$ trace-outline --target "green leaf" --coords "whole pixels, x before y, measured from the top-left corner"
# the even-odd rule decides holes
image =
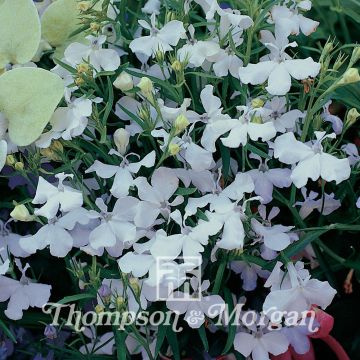
[[[166,336],[167,328],[169,326],[162,324],[159,327],[157,335],[156,347],[155,348],[154,358],[156,359],[160,351]]]
[[[228,354],[233,345],[234,340],[236,333],[236,325],[231,323],[231,319],[229,319],[228,333],[228,337],[223,351],[222,354]],[[225,301],[228,306],[229,312],[231,314],[234,308],[233,301],[231,293],[228,288],[224,288],[224,293]]]
[[[7,72],[0,76],[0,112],[3,112],[9,123],[9,136],[14,143],[19,146],[27,146],[36,140],[40,135],[53,114],[64,93],[64,85],[63,81],[58,75],[46,70],[39,68],[28,68],[24,67],[14,69]]]
[[[225,147],[221,142],[220,145],[220,150],[222,162],[222,174],[225,180],[228,178],[230,167],[230,152],[229,148]]]
[[[196,192],[197,190],[197,188],[182,188],[180,187],[176,190],[175,195],[190,195]]]
[[[177,336],[176,334],[171,327],[172,326],[168,326],[166,334],[166,337],[168,341],[170,347],[173,353],[174,359],[176,360],[181,360],[179,347]]]
[[[57,302],[59,304],[65,304],[78,301],[81,300],[87,299],[91,299],[95,298],[95,296],[94,294],[84,293],[82,294],[78,294],[64,297],[64,298]]]
[[[246,147],[246,149],[250,151],[255,154],[256,154],[265,159],[271,159],[271,155],[270,157],[268,154],[252,145],[248,143],[245,147]]]
[[[13,334],[2,320],[0,320],[0,328],[13,343],[17,343],[15,336]]]
[[[32,0],[4,0],[0,5],[0,69],[3,69],[8,63],[17,64],[23,64],[30,61],[37,52],[41,38],[41,31],[40,22],[37,9]]]
[[[204,324],[198,329],[198,331],[199,335],[202,341],[204,348],[205,351],[208,352],[209,348],[208,340],[207,339],[206,330]]]

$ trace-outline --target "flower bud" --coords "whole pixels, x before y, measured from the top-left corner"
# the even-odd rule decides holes
[[[78,78],[75,78],[74,82],[76,86],[81,87],[85,82],[86,81],[82,78],[80,77],[76,77]]]
[[[353,108],[348,111],[345,123],[345,126],[348,127],[352,126],[357,120],[360,116],[360,114],[357,110],[356,108]]]
[[[83,73],[88,73],[90,70],[90,66],[86,63],[80,63],[76,68],[78,73],[80,74]]]
[[[136,85],[140,88],[141,92],[146,99],[151,100],[152,100],[153,96],[153,84],[151,80],[147,77],[142,77],[138,85]]]
[[[176,60],[172,63],[171,68],[176,72],[181,72],[183,69],[183,67],[180,61],[178,60]]]
[[[251,120],[252,123],[260,124],[264,124],[263,123],[261,116],[253,116]]]
[[[102,311],[103,313],[105,309],[104,306],[103,306],[99,304],[95,306],[95,312],[98,314],[102,313]]]
[[[16,162],[16,160],[14,156],[10,154],[11,155],[7,155],[6,160],[6,165],[10,166],[14,166]]]
[[[181,149],[179,145],[175,143],[171,143],[170,145],[169,143],[168,151],[171,156],[173,156],[177,155],[180,151]]]
[[[44,336],[48,339],[52,340],[57,338],[57,332],[56,328],[52,325],[47,325],[45,328],[44,332]]]
[[[135,294],[139,295],[141,291],[139,282],[137,278],[133,277],[132,277],[130,278],[129,279],[129,284],[132,289],[133,290]]]
[[[263,107],[265,102],[264,101],[264,100],[260,98],[256,98],[251,101],[251,106],[254,108],[259,108]]]
[[[24,163],[20,161],[21,162],[16,162],[14,166],[15,170],[20,171],[22,171],[24,168]]]
[[[101,298],[103,298],[110,297],[112,293],[110,287],[108,285],[104,284],[102,284],[99,288],[98,293]]]
[[[63,158],[59,155],[63,153],[63,146],[60,141],[56,140],[55,140],[51,143],[50,147],[43,149],[40,150],[40,153],[44,156],[53,161],[61,161],[62,159]]]
[[[116,79],[113,83],[113,86],[118,89],[124,92],[131,90],[133,87],[134,86],[132,76],[127,73],[128,72],[123,71]]]
[[[19,205],[16,205],[12,212],[11,211],[10,216],[14,219],[18,221],[28,222],[33,220],[33,217],[29,212],[25,205],[21,204],[17,204]]]
[[[77,9],[82,12],[89,10],[91,6],[91,3],[88,1],[80,1],[77,5]]]
[[[360,46],[356,46],[353,50],[350,62],[352,63],[350,64],[355,64],[360,58]]]
[[[360,81],[360,78],[358,70],[355,68],[350,68],[344,73],[342,77],[338,83],[343,85],[353,83]]]
[[[163,64],[165,60],[165,54],[162,50],[158,49],[160,50],[157,50],[155,54],[155,58],[158,63]]]
[[[99,29],[101,28],[101,25],[99,23],[93,22],[91,23],[90,24],[90,29],[92,32],[96,32],[100,30]]]
[[[174,123],[175,129],[175,135],[179,134],[185,130],[190,123],[185,115],[181,114],[176,119]]]
[[[119,153],[123,155],[126,153],[127,145],[128,147],[130,137],[130,133],[126,130],[122,128],[120,128],[115,131],[114,136],[113,134],[115,144]]]
[[[119,296],[116,299],[116,306],[118,310],[119,310],[123,309],[126,302],[127,301],[123,298],[125,297]]]

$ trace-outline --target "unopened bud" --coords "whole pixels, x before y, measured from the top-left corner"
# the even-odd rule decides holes
[[[153,84],[151,80],[147,77],[142,77],[138,85],[136,85],[140,88],[141,92],[146,99],[151,100],[153,99]]]
[[[22,171],[24,168],[24,163],[22,162],[16,162],[14,166],[15,170],[20,171]]]
[[[175,60],[172,64],[171,66],[174,71],[177,72],[181,72],[183,69],[182,63],[178,60]]]
[[[176,118],[176,119],[174,123],[175,129],[175,135],[179,134],[185,130],[189,124],[189,122],[186,116],[182,114]]]
[[[102,313],[102,311],[103,313],[105,309],[104,306],[103,306],[99,304],[95,306],[95,312],[98,314]]]
[[[77,9],[82,12],[89,10],[91,6],[91,3],[88,1],[80,1],[77,5]]]
[[[251,101],[251,106],[254,108],[260,108],[264,106],[264,100],[260,98],[256,98]]]
[[[125,297],[119,296],[116,299],[116,306],[118,310],[119,310],[123,309],[126,302],[124,298]]]
[[[170,145],[169,143],[168,151],[171,156],[173,156],[177,155],[180,151],[181,149],[179,145],[175,143],[171,143]]]
[[[101,25],[99,23],[93,22],[90,25],[90,29],[92,32],[96,32],[100,30],[99,29],[101,28]]]
[[[262,118],[259,116],[254,116],[251,120],[252,123],[261,124],[263,124]]]
[[[18,221],[28,222],[33,220],[33,217],[29,212],[25,205],[21,204],[17,205],[16,205],[12,212],[11,211],[10,216],[14,219]]]
[[[14,156],[10,154],[11,155],[7,155],[6,160],[6,165],[10,166],[14,166],[16,162],[16,160]]]
[[[353,83],[360,81],[360,77],[359,72],[356,68],[350,68],[344,73],[342,77],[338,83],[339,84],[343,85]]]
[[[90,66],[86,63],[80,63],[76,68],[78,73],[80,74],[82,73],[86,73],[90,71]]]
[[[52,340],[57,338],[57,332],[56,328],[52,325],[48,325],[45,327],[44,334],[48,340],[49,339]]]
[[[114,134],[114,142],[116,146],[119,153],[123,155],[126,153],[127,145],[128,147],[130,137],[130,133],[126,130],[122,128],[120,128],[116,130]]]
[[[74,81],[75,84],[80,87],[85,83],[85,80],[83,78],[79,77],[77,77]]]
[[[360,46],[356,46],[353,50],[350,62],[351,62],[352,65],[356,63],[360,58]]]
[[[140,286],[139,282],[137,278],[132,277],[130,278],[129,279],[129,284],[133,290],[135,294],[140,294]]]
[[[156,61],[160,64],[163,64],[165,60],[165,55],[163,51],[159,49],[159,50],[156,51],[155,56]]]
[[[132,76],[128,74],[129,73],[123,71],[116,79],[113,83],[114,87],[124,92],[131,90],[133,87],[134,86]]]
[[[352,126],[357,120],[360,116],[360,114],[357,110],[356,108],[353,108],[348,111],[346,119],[345,126],[348,127]]]

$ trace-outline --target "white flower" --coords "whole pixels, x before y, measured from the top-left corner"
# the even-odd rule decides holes
[[[159,15],[160,11],[161,1],[159,0],[148,0],[142,9],[142,12],[148,14],[154,14]]]
[[[360,161],[360,156],[356,145],[352,143],[348,143],[348,144],[342,146],[341,149],[348,155],[348,159],[351,166],[355,165],[356,164]]]
[[[129,46],[132,51],[137,54],[142,54],[148,57],[155,56],[156,52],[159,51],[165,52],[170,51],[177,45],[179,41],[185,34],[185,30],[182,22],[177,20],[173,20],[164,25],[160,30],[156,26],[156,15],[154,12],[151,16],[151,24],[149,24],[143,20],[138,21],[141,26],[145,29],[150,31],[150,35],[137,38],[132,41]]]
[[[125,245],[129,246],[136,241],[136,227],[133,221],[135,217],[139,200],[132,197],[129,196],[118,199],[114,206],[113,211],[109,212],[103,200],[99,197],[96,201],[96,206],[100,209],[100,213],[93,210],[89,211],[89,217],[92,219],[100,219],[101,223],[96,228],[92,230],[89,236],[89,243],[95,250],[105,248],[113,254],[112,256],[120,256],[123,250]]]
[[[287,351],[289,344],[288,340],[281,332],[277,331],[272,331],[266,332],[262,329],[253,329],[252,333],[242,332],[238,332],[235,337],[234,342],[234,347],[236,351],[240,352],[243,356],[248,357],[251,355],[252,360],[270,360],[269,353],[276,356],[281,354]]]
[[[272,139],[276,134],[276,130],[272,122],[262,123],[261,116],[262,110],[257,108],[253,109],[247,106],[238,106],[237,109],[240,113],[240,117],[234,126],[230,130],[230,134],[225,138],[220,139],[224,145],[231,148],[236,148],[242,145],[246,145],[248,140],[248,135],[251,140],[255,141],[261,138],[263,142]],[[260,123],[256,120],[260,118]]]
[[[316,141],[312,141],[307,143],[303,143],[297,140],[293,133],[287,133],[280,136],[274,141],[274,156],[284,163],[291,165],[297,164],[292,171],[291,178],[296,187],[300,188],[306,185],[309,178],[315,181],[320,177],[327,181],[334,181],[338,184],[343,181],[349,178],[351,171],[348,159],[340,159],[323,151],[322,141],[328,138],[336,138],[335,133],[326,135],[326,133],[315,131]]]
[[[133,175],[137,173],[143,165],[148,168],[151,167],[155,164],[155,150],[145,156],[143,159],[137,162],[130,163],[126,156],[121,155],[121,154],[114,150],[110,150],[109,154],[118,156],[122,159],[120,165],[111,165],[105,164],[97,160],[94,163],[90,168],[85,171],[85,173],[89,173],[95,171],[97,175],[101,178],[105,179],[109,179],[115,175],[114,181],[110,191],[115,197],[120,198],[128,195],[129,188],[135,184],[134,182]],[[133,155],[132,153],[127,156]]]
[[[343,127],[343,123],[341,119],[338,116],[331,114],[329,108],[332,103],[332,102],[330,99],[323,107],[323,114],[321,115],[323,120],[327,122],[330,122],[335,133],[336,134],[338,135],[342,133]]]
[[[48,219],[53,219],[56,215],[59,209],[63,212],[67,212],[74,209],[81,207],[83,203],[83,197],[81,192],[63,184],[63,182],[67,177],[73,178],[72,174],[60,173],[54,176],[59,180],[57,187],[51,184],[40,176],[39,179],[35,196],[32,202],[34,204],[45,204],[40,208],[39,208],[34,211],[35,215],[46,217]]]
[[[230,31],[234,42],[237,47],[243,42],[238,39],[242,34],[242,30],[248,29],[250,27],[254,24],[252,19],[246,15],[241,15],[240,11],[235,9],[235,10],[230,8],[224,9],[218,7],[217,12],[220,16],[219,36],[221,40],[225,38]]]
[[[196,277],[192,277],[190,280],[190,284],[194,293],[187,292],[185,293],[178,291],[174,292],[169,300],[167,300],[166,304],[169,309],[179,314],[185,314],[185,320],[191,328],[199,328],[205,321],[205,316],[212,318],[214,318],[219,315],[224,310],[225,304],[224,300],[218,295],[212,295],[204,296],[201,294],[208,289],[210,285],[210,280],[205,280],[201,285]],[[200,295],[197,301],[196,299]]]
[[[328,215],[342,206],[340,200],[336,199],[334,193],[329,194],[325,193],[323,198],[321,197],[315,201],[319,194],[313,191],[310,191],[307,197],[307,191],[305,187],[301,188],[301,192],[304,198],[304,201],[298,201],[293,205],[297,206],[301,206],[299,214],[303,220],[308,216],[315,210],[319,211],[323,215]]]
[[[213,68],[215,75],[219,77],[226,77],[229,73],[234,77],[238,79],[239,77],[239,70],[243,65],[242,60],[235,54],[229,45],[226,49],[222,49],[215,55],[208,59],[214,63]]]
[[[267,296],[263,305],[263,310],[269,317],[275,311],[288,312],[293,311],[297,313],[299,318],[302,316],[302,312],[307,311],[311,308],[312,305],[317,305],[324,309],[331,303],[336,293],[336,291],[330,286],[328,282],[322,282],[316,279],[311,279],[307,271],[298,271],[293,263],[288,263],[286,267],[288,272],[286,282],[283,276],[280,279],[281,273],[278,266],[274,269],[277,279],[275,282],[275,289],[272,288],[270,293]],[[274,281],[270,275],[268,280],[271,279]]]
[[[193,122],[198,121],[204,122],[206,125],[201,139],[201,143],[204,148],[209,151],[214,152],[216,151],[215,144],[216,140],[222,135],[231,129],[237,122],[237,120],[232,120],[229,115],[222,114],[221,100],[217,97],[213,95],[214,89],[212,85],[206,85],[204,89],[201,91],[200,98],[203,106],[205,110],[205,113],[201,115],[189,111],[189,117]]]
[[[30,254],[34,254],[37,250],[41,250],[50,245],[50,252],[52,256],[59,257],[65,257],[71,250],[74,245],[74,240],[68,230],[73,230],[76,224],[80,224],[84,225],[89,222],[88,211],[83,208],[79,208],[70,211],[65,215],[58,218],[56,217],[48,219],[48,224],[43,225],[35,235],[23,237],[20,241],[20,245],[23,250]]]
[[[95,327],[84,328],[83,334],[90,339],[90,342],[86,344],[81,346],[79,350],[84,355],[88,354],[105,355],[113,355],[114,351],[115,344],[114,333],[112,332],[108,332],[102,335],[98,336],[96,335],[96,331]]]
[[[7,317],[13,320],[20,320],[23,315],[23,310],[26,310],[30,307],[35,307],[40,308],[49,301],[51,291],[51,287],[52,286],[38,283],[33,283],[32,280],[26,277],[25,273],[29,267],[28,263],[23,269],[19,260],[15,262],[22,274],[21,279],[18,281],[4,276],[0,276],[0,286],[1,290],[0,295],[0,303],[9,300],[7,308],[4,312]]]
[[[273,188],[274,186],[280,188],[289,187],[292,183],[290,178],[291,170],[286,168],[283,169],[279,168],[270,169],[267,162],[271,159],[265,159],[265,161],[259,156],[255,154],[250,154],[249,158],[250,157],[259,161],[259,168],[250,170],[246,173],[251,176],[255,186],[254,193],[262,197],[262,203],[265,204],[269,203],[272,199]]]
[[[66,49],[64,53],[65,60],[73,66],[79,65],[79,64],[87,61],[93,66],[96,71],[114,71],[118,69],[120,65],[120,58],[118,54],[115,50],[111,49],[105,49],[101,47],[106,42],[106,36],[101,34],[98,38],[91,35],[89,35],[85,38],[89,41],[89,45],[82,44],[77,42],[70,44]]]
[[[219,44],[214,41],[210,40],[206,40],[204,41],[195,39],[195,29],[191,24],[188,29],[190,34],[190,38],[187,43],[183,47],[178,50],[177,55],[178,58],[181,62],[185,62],[186,59],[192,67],[197,67],[202,66],[205,61],[210,59],[209,58],[217,55],[221,51]]]
[[[179,179],[174,174],[173,170],[163,167],[162,167],[155,170],[151,179],[151,186],[145,177],[138,177],[134,182],[138,189],[138,196],[142,201],[139,203],[138,212],[136,216],[136,221],[139,226],[145,228],[152,226],[157,218],[160,214],[167,220],[171,211],[171,207],[179,205],[183,202],[183,196],[176,196],[173,201],[169,199],[173,196],[179,185]]]
[[[259,63],[255,64],[249,64],[245,67],[239,69],[239,73],[240,79],[243,83],[255,85],[261,84],[268,80],[268,85],[266,89],[271,95],[284,95],[291,89],[291,76],[297,80],[302,80],[310,77],[314,77],[320,72],[320,64],[315,62],[309,57],[305,59],[293,59],[284,51],[289,47],[297,47],[296,42],[289,43],[288,39],[282,33],[279,38],[275,38],[269,31],[263,30],[261,33],[261,42],[270,50],[269,54],[261,58]]]

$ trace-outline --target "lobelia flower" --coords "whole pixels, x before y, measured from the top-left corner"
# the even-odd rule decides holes
[[[348,143],[348,144],[342,146],[341,149],[348,155],[348,159],[351,166],[353,166],[359,162],[360,160],[360,156],[356,145],[352,143]]]
[[[246,357],[252,356],[250,357],[254,360],[270,360],[269,353],[276,356],[286,352],[290,343],[285,336],[281,332],[274,330],[266,330],[265,325],[257,327],[255,324],[244,330],[237,333],[234,339],[234,349]]]
[[[331,123],[334,133],[337,135],[341,134],[343,129],[343,123],[341,119],[337,116],[332,114],[329,109],[332,103],[332,102],[330,99],[323,107],[323,112],[321,116],[324,121],[329,122]]]
[[[51,286],[34,282],[26,276],[26,272],[29,268],[28,264],[23,268],[20,261],[16,258],[15,262],[22,275],[19,281],[0,275],[0,286],[1,290],[0,295],[0,303],[9,300],[7,308],[4,312],[7,317],[13,320],[20,320],[23,315],[23,310],[26,310],[30,307],[35,307],[40,308],[47,303],[50,297],[51,290]]]
[[[329,194],[325,193],[323,198],[315,199],[318,197],[319,193],[312,191],[309,192],[309,195],[307,195],[307,190],[304,186],[301,190],[302,196],[303,194],[304,201],[299,201],[294,204],[294,206],[301,206],[299,212],[300,218],[304,219],[310,215],[314,210],[318,210],[322,215],[328,215],[342,206],[340,200],[336,199],[334,193]]]
[[[292,169],[291,179],[296,187],[300,188],[306,185],[309,178],[315,181],[320,177],[327,181],[334,181],[338,184],[343,181],[349,178],[351,171],[348,159],[340,159],[323,151],[322,142],[327,138],[333,139],[337,136],[333,133],[328,135],[324,132],[315,131],[316,141],[312,141],[304,143],[297,141],[293,133],[287,133],[277,137],[274,143],[274,156],[284,163],[290,165],[298,164]]]
[[[234,77],[238,79],[239,77],[239,70],[243,65],[242,61],[234,52],[230,45],[226,49],[222,49],[215,55],[208,59],[213,63],[213,70],[216,76],[221,77],[226,77],[229,73]]]
[[[269,317],[275,311],[288,312],[295,312],[299,319],[302,316],[304,311],[309,311],[312,305],[316,305],[324,309],[331,303],[337,291],[331,287],[327,281],[323,282],[316,279],[312,279],[307,271],[300,268],[300,272],[291,262],[286,265],[287,272],[285,280],[279,265],[273,270],[274,276],[270,275],[269,280],[265,283],[265,287],[271,286],[271,291],[267,296],[263,305],[263,310]]]
[[[151,35],[139,37],[131,41],[129,46],[133,53],[138,54],[142,54],[148,57],[155,56],[157,51],[161,51],[165,53],[172,50],[178,43],[181,38],[185,36],[186,31],[185,30],[182,22],[177,20],[173,20],[164,25],[160,30],[156,26],[156,14],[152,13],[150,20],[150,24],[143,20],[138,21],[141,27],[149,31]]]
[[[150,14],[150,15],[152,14],[159,15],[160,13],[161,0],[148,0],[142,9],[141,9],[143,13]]]
[[[64,180],[69,177],[73,178],[72,174],[59,173],[54,176],[59,180],[57,187],[51,184],[40,176],[39,179],[35,196],[32,202],[34,204],[44,204],[41,208],[35,209],[34,214],[39,216],[43,216],[49,219],[53,219],[56,215],[59,209],[63,212],[67,212],[74,209],[81,207],[83,203],[83,197],[81,192],[63,184]]]
[[[98,72],[102,70],[107,71],[114,71],[118,69],[120,65],[120,58],[118,54],[115,50],[102,48],[102,46],[106,41],[106,35],[101,35],[97,37],[90,35],[89,34],[86,38],[89,43],[89,45],[82,44],[77,42],[70,44],[66,49],[64,53],[65,60],[74,67],[84,62],[89,62],[94,68]]]
[[[310,10],[312,5],[311,1],[305,0],[306,1],[294,2],[292,3],[289,8],[285,6],[276,5],[272,7],[271,12],[270,10],[271,21],[275,23],[276,30],[280,32],[284,32],[287,36],[291,34],[297,35],[301,32],[305,35],[309,35],[315,31],[319,24],[319,22],[313,20],[305,17],[301,14],[302,11],[306,11]]]
[[[311,57],[304,59],[293,59],[284,51],[289,47],[297,47],[296,42],[289,43],[287,37],[282,33],[278,34],[277,39],[269,30],[261,30],[261,41],[271,52],[267,55],[263,56],[258,64],[249,64],[245,67],[239,69],[240,81],[246,84],[258,85],[263,83],[268,79],[268,85],[265,89],[272,95],[285,95],[291,89],[291,76],[297,80],[302,80],[311,77],[316,77],[320,70],[320,64],[313,61]]]
[[[240,274],[242,281],[242,288],[246,291],[252,291],[256,289],[257,283],[257,277],[266,278],[271,274],[267,270],[263,270],[260,266],[253,263],[249,263],[245,261],[232,261],[230,264],[230,269],[236,273],[236,274]]]
[[[265,103],[264,108],[270,110],[266,117],[265,115],[262,121],[266,122],[270,121],[273,123],[276,130],[278,132],[284,133],[288,130],[293,130],[299,120],[304,118],[307,114],[296,109],[287,111],[287,102],[286,97],[280,97],[276,96],[269,100]]]
[[[235,125],[231,128],[228,136],[224,138],[221,138],[222,143],[227,147],[233,148],[237,148],[241,145],[246,145],[248,141],[249,136],[251,140],[255,141],[261,138],[263,142],[269,140],[276,135],[276,130],[272,122],[262,122],[262,110],[257,108],[253,108],[246,106],[237,106],[240,116]]]
[[[205,61],[212,57],[217,55],[221,51],[219,44],[212,40],[211,39],[203,41],[204,40],[196,40],[195,35],[195,28],[191,24],[188,29],[190,37],[186,44],[177,51],[177,58],[182,62],[188,61],[189,65],[192,67],[197,67],[202,66]]]
[[[23,250],[30,254],[34,254],[36,251],[41,250],[48,246],[49,246],[51,255],[57,257],[65,257],[70,252],[74,245],[74,239],[69,231],[74,229],[76,224],[86,225],[89,221],[88,212],[86,209],[80,207],[70,211],[61,217],[48,218],[48,223],[42,226],[35,235],[22,237],[20,240],[20,245]]]
[[[85,345],[82,345],[79,349],[80,353],[84,354],[84,355],[88,354],[105,355],[113,355],[114,351],[115,344],[114,333],[112,332],[108,332],[102,335],[98,336],[96,334],[96,328],[93,326],[84,329],[83,334],[91,341]]]
[[[86,173],[95,172],[100,178],[107,179],[111,178],[115,175],[114,181],[112,186],[110,190],[111,194],[118,198],[120,198],[128,195],[129,189],[131,186],[135,185],[133,176],[139,171],[142,166],[149,168],[155,165],[155,150],[148,154],[140,161],[131,163],[127,158],[132,155],[138,156],[138,155],[131,153],[126,156],[124,156],[115,150],[113,149],[108,153],[111,155],[116,155],[122,159],[119,165],[111,165],[105,164],[97,160],[95,160],[94,164],[84,172]]]
[[[253,181],[255,186],[254,190],[255,194],[261,196],[263,204],[267,204],[273,199],[272,195],[274,186],[280,188],[289,187],[292,182],[290,178],[291,170],[286,168],[278,168],[270,169],[268,165],[269,158],[264,161],[259,155],[251,153],[248,157],[255,159],[259,161],[259,168],[246,171],[251,177]]]
[[[188,118],[193,122],[202,122],[206,124],[201,140],[201,144],[207,151],[216,152],[215,144],[216,140],[222,135],[228,131],[234,126],[236,125],[237,121],[230,118],[230,116],[222,114],[223,109],[221,106],[221,100],[213,94],[214,89],[212,85],[206,85],[204,89],[201,91],[200,96],[201,102],[204,108],[205,112],[204,114],[200,115],[192,111],[188,111]]]
[[[155,170],[151,178],[151,186],[145,177],[138,177],[134,182],[138,190],[138,196],[142,201],[139,203],[138,210],[135,220],[140,227],[147,228],[153,225],[155,221],[160,214],[167,220],[171,211],[171,207],[177,206],[183,203],[184,200],[182,196],[176,196],[173,201],[169,199],[173,196],[179,185],[179,180],[171,169],[163,167],[161,167]]]
[[[271,250],[280,251],[284,249],[291,243],[291,239],[289,231],[294,228],[293,226],[273,225],[271,224],[271,220],[279,214],[280,210],[278,207],[273,207],[266,218],[266,208],[263,204],[258,207],[259,214],[264,222],[264,225],[254,218],[251,219],[251,225],[254,232],[259,236],[259,240],[263,241],[265,246]]]
[[[185,314],[184,320],[186,321],[191,328],[199,328],[205,321],[205,317],[214,318],[222,313],[225,307],[225,301],[218,295],[209,295],[203,296],[202,293],[206,292],[210,285],[210,281],[206,280],[200,285],[198,278],[192,276],[190,283],[193,293],[188,292],[186,293],[180,291],[176,291],[172,294],[171,298],[166,301],[166,305],[169,309],[178,314]]]
[[[99,213],[93,210],[89,211],[89,219],[100,219],[100,224],[92,230],[89,236],[89,244],[93,249],[98,250],[102,253],[104,246],[110,255],[116,257],[120,256],[125,246],[131,245],[132,243],[136,241],[136,226],[134,223],[134,219],[136,215],[139,199],[128,196],[117,200],[115,204],[112,213],[108,211],[107,207],[102,199],[98,198],[95,203],[100,210]]]

